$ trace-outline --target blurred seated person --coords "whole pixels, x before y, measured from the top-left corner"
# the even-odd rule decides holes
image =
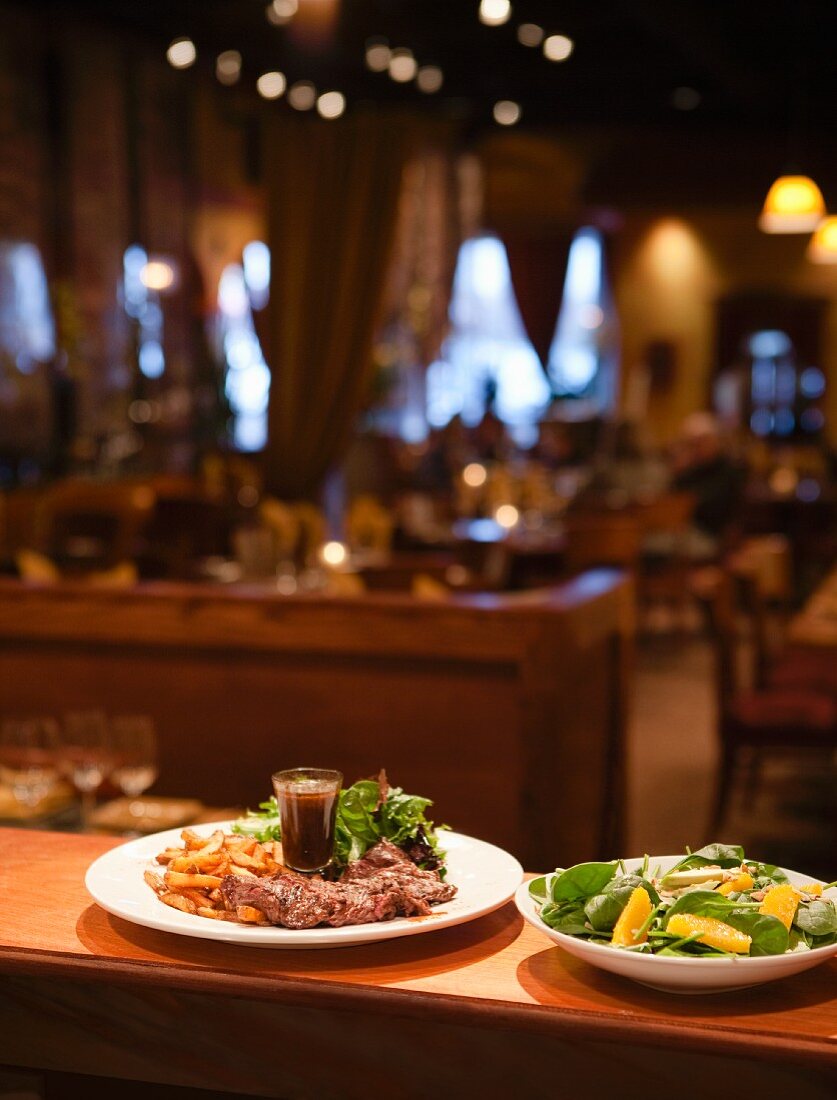
[[[495,411],[497,391],[496,382],[492,379],[487,379],[484,389],[485,410],[482,418],[472,431],[473,449],[477,458],[484,461],[501,461],[506,455],[507,448],[506,427]]]
[[[622,420],[613,426],[610,442],[595,458],[592,478],[587,488],[588,495],[597,496],[627,504],[634,501],[655,499],[667,490],[669,481],[669,471],[663,458],[655,453],[642,441],[640,425],[631,420]]]
[[[541,421],[538,430],[538,439],[532,452],[532,458],[551,470],[575,465],[578,461],[575,444],[565,423],[554,421]]]
[[[411,488],[435,495],[449,495],[453,490],[457,476],[474,455],[468,436],[468,432],[460,415],[456,415],[440,430],[431,432],[421,450],[419,458],[410,475]]]
[[[713,415],[707,412],[698,412],[686,417],[674,448],[670,489],[691,494],[696,500],[687,550],[690,557],[703,560],[716,557],[722,548],[723,542],[740,508],[746,473],[727,451],[719,424]]]

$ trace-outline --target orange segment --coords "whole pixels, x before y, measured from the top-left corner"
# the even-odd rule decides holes
[[[718,919],[685,913],[678,913],[671,917],[666,927],[669,933],[678,937],[685,937],[700,932],[699,942],[718,949],[739,954],[749,954],[751,937]]]
[[[775,916],[790,930],[799,902],[799,893],[791,884],[783,884],[774,887],[767,893],[759,909],[759,913]]]
[[[641,886],[633,890],[625,907],[616,922],[613,932],[612,943],[617,946],[634,946],[647,940],[647,929],[640,934],[639,930],[647,919],[653,909],[649,893]]]
[[[751,875],[746,872],[741,872],[731,879],[723,883],[717,888],[717,892],[726,896],[734,892],[739,892],[753,888],[754,881]]]
[[[812,897],[817,897],[822,895],[823,891],[823,887],[821,883],[809,883],[799,887],[799,890]]]

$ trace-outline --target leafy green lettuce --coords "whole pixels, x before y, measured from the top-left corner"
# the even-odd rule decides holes
[[[443,869],[444,853],[439,847],[436,828],[424,812],[432,805],[432,801],[424,797],[408,794],[398,787],[391,787],[383,774],[377,780],[363,779],[340,791],[335,824],[334,864],[339,868],[361,858],[367,850],[384,837],[403,849],[420,866],[427,869]],[[275,796],[259,804],[259,811],[250,811],[233,825],[234,832],[255,837],[258,841],[281,840],[281,825],[278,805]]]

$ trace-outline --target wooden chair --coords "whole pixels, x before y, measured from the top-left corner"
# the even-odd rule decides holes
[[[666,493],[636,506],[636,515],[641,527],[642,547],[638,576],[638,598],[645,607],[664,605],[677,613],[682,624],[688,599],[688,577],[691,563],[687,554],[688,529],[695,508],[695,498],[689,493]]]
[[[831,647],[787,646],[785,639],[786,610],[792,589],[790,570],[790,550],[783,536],[774,536],[769,539],[752,540],[766,545],[767,557],[747,546],[747,553],[736,554],[728,565],[735,580],[740,608],[748,618],[753,653],[754,683],[759,688],[812,691],[837,697],[837,659]]]
[[[794,755],[800,750],[832,750],[837,747],[837,705],[832,697],[822,692],[798,687],[742,688],[739,670],[739,638],[733,577],[721,570],[717,570],[713,585],[707,592],[707,607],[715,652],[715,685],[717,705],[717,727],[720,746],[720,758],[709,835],[717,835],[728,811],[736,773],[744,756],[749,762],[748,779],[751,798],[757,786],[761,761],[766,752]]]
[[[602,566],[618,566],[635,572],[638,566],[641,546],[641,524],[634,515],[622,512],[572,513],[566,516],[566,538],[565,561],[568,572],[575,574],[590,568]]]

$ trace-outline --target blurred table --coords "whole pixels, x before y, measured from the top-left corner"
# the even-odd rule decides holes
[[[714,1095],[720,1082],[744,1082],[748,1094],[770,1097],[801,1094],[808,1100],[830,1100],[837,1073],[837,959],[784,981],[740,992],[686,998],[661,993],[598,971],[564,953],[522,921],[511,904],[483,918],[451,929],[358,947],[312,951],[258,950],[158,932],[110,916],[92,902],[82,883],[88,865],[117,842],[102,838],[0,830],[0,865],[6,887],[0,939],[0,1063],[94,1075],[118,1095],[120,1078],[265,1096],[364,1099],[381,1093],[373,1082],[386,1082],[386,1093],[405,1099],[441,1094],[506,1098],[510,1089],[552,1091],[557,1095],[603,1091],[611,1080],[626,1100],[665,1090],[680,1100]]]

